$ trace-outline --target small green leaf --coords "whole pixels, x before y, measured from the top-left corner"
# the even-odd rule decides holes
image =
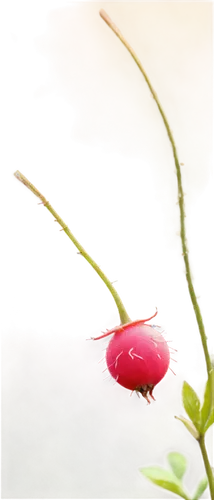
[[[193,423],[187,419],[181,416],[180,417],[176,416],[175,417],[175,418],[181,421],[192,435],[195,439],[198,439],[199,437],[199,433]]]
[[[208,378],[205,383],[203,389],[201,400],[200,411],[200,429],[204,429],[203,428],[206,424],[208,419],[211,406],[211,386],[210,379]]]
[[[200,482],[198,485],[198,486],[192,500],[198,500],[202,495],[206,489],[208,485],[208,481],[207,477],[204,477]]]
[[[213,368],[210,374],[210,378],[212,383],[212,389],[214,385],[214,368]],[[214,407],[214,391],[212,391],[211,396],[211,405],[213,409]]]
[[[186,412],[193,423],[195,425],[196,429],[200,431],[201,427],[200,406],[200,401],[197,395],[191,386],[186,382],[184,382],[183,387],[182,394],[183,404]]]
[[[209,418],[203,430],[204,434],[208,429],[214,422],[214,409],[213,409]]]
[[[181,480],[186,470],[187,465],[187,461],[184,455],[181,454],[176,452],[173,452],[168,454],[167,459],[173,472],[178,479]]]
[[[145,468],[141,468],[140,471],[141,473],[155,484],[178,495],[186,500],[188,500],[188,496],[187,495],[183,489],[181,483],[174,474],[170,471],[165,470],[159,467],[149,467]]]

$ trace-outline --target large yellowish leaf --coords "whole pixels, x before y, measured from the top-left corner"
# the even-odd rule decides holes
[[[176,205],[177,193],[173,156],[163,124],[155,104],[149,95],[149,91],[141,73],[123,44],[97,13],[102,7],[117,24],[140,58],[164,107],[177,141],[179,157],[183,164],[183,178],[186,195],[186,212],[189,213],[190,206],[204,190],[209,182],[211,153],[214,149],[214,128],[212,116],[212,41],[213,1],[171,1],[90,1],[51,10],[47,16],[48,29],[46,33],[36,38],[35,43],[36,49],[49,60],[52,85],[51,89],[56,88],[77,111],[77,117],[72,130],[72,138],[79,143],[91,145],[101,142],[126,156],[146,159],[152,168],[158,200],[162,202],[165,214],[166,236],[170,248],[175,248],[179,245],[175,233],[179,223],[178,209]]]

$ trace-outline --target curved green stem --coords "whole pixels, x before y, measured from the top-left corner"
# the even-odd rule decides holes
[[[214,500],[214,478],[211,466],[209,460],[205,444],[205,436],[203,435],[202,434],[198,440],[200,448],[202,454],[205,467],[209,484],[210,488],[211,495],[211,499]]]
[[[14,174],[17,179],[21,182],[36,195],[40,199],[42,203],[49,211],[53,215],[64,231],[79,251],[79,252],[87,261],[97,273],[105,284],[109,290],[116,304],[120,316],[121,324],[127,323],[131,321],[119,296],[112,284],[100,268],[84,249],[71,232],[69,228],[59,216],[50,204],[45,198],[29,180],[22,174],[18,170]]]
[[[198,297],[194,285],[194,268],[191,260],[188,241],[188,231],[186,225],[185,207],[184,196],[183,181],[181,171],[181,163],[178,156],[178,149],[175,141],[174,134],[162,105],[153,87],[151,80],[134,49],[133,49],[112,19],[106,13],[104,9],[100,9],[99,14],[102,18],[114,32],[129,52],[143,75],[159,111],[162,120],[167,132],[168,137],[172,147],[176,171],[178,186],[179,212],[180,214],[180,256],[183,260],[184,267],[183,272],[185,276],[188,288],[189,301],[192,308],[195,319],[197,325],[204,354],[205,361],[208,372],[210,372],[212,368],[208,347],[206,330],[203,318],[202,317],[202,311],[198,301]],[[213,402],[214,400],[214,391],[213,393]]]
[[[193,285],[190,269],[187,244],[186,238],[185,219],[184,196],[182,185],[182,181],[180,165],[177,152],[172,132],[169,125],[168,121],[157,96],[141,63],[134,51],[117,27],[102,8],[99,13],[102,18],[117,36],[126,48],[136,63],[140,70],[148,86],[157,105],[163,120],[172,149],[176,168],[177,181],[178,187],[178,201],[180,212],[180,232],[182,248],[182,254],[184,259],[187,281],[190,295],[196,318],[198,325],[204,352],[208,375],[212,389],[214,392],[214,387],[212,387],[212,382],[210,374],[212,370],[212,366],[207,344],[207,339],[201,313],[195,292]]]

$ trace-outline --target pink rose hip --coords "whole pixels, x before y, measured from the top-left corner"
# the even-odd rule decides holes
[[[140,392],[145,399],[150,403],[149,396],[154,400],[153,391],[154,387],[161,381],[169,368],[170,356],[169,348],[167,343],[160,331],[160,327],[146,324],[146,321],[148,321],[157,315],[157,311],[153,316],[145,320],[139,320],[121,325],[96,338],[95,340],[114,334],[108,345],[106,353],[106,360],[108,371],[118,384],[130,390]]]

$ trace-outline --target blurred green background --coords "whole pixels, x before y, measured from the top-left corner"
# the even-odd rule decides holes
[[[163,464],[164,453],[171,449],[178,449],[188,454],[191,460],[191,468],[186,481],[187,487],[191,490],[204,471],[199,450],[196,444],[173,418],[177,414],[182,412],[179,393],[184,374],[178,373],[176,377],[168,375],[162,384],[156,390],[157,403],[147,407],[137,393],[132,399],[128,398],[128,392],[118,386],[112,387],[112,383],[103,382],[101,371],[105,365],[98,365],[97,361],[102,357],[102,343],[86,343],[83,338],[75,339],[57,337],[45,338],[32,332],[26,333],[11,331],[0,342],[2,368],[1,377],[2,419],[2,498],[45,498],[49,500],[67,499],[76,500],[90,499],[95,500],[146,500],[171,499],[170,495],[158,491],[146,484],[137,474],[136,467],[148,463],[156,463]],[[214,434],[210,433],[207,443],[212,462],[214,462]],[[209,500],[209,493],[202,498]]]

